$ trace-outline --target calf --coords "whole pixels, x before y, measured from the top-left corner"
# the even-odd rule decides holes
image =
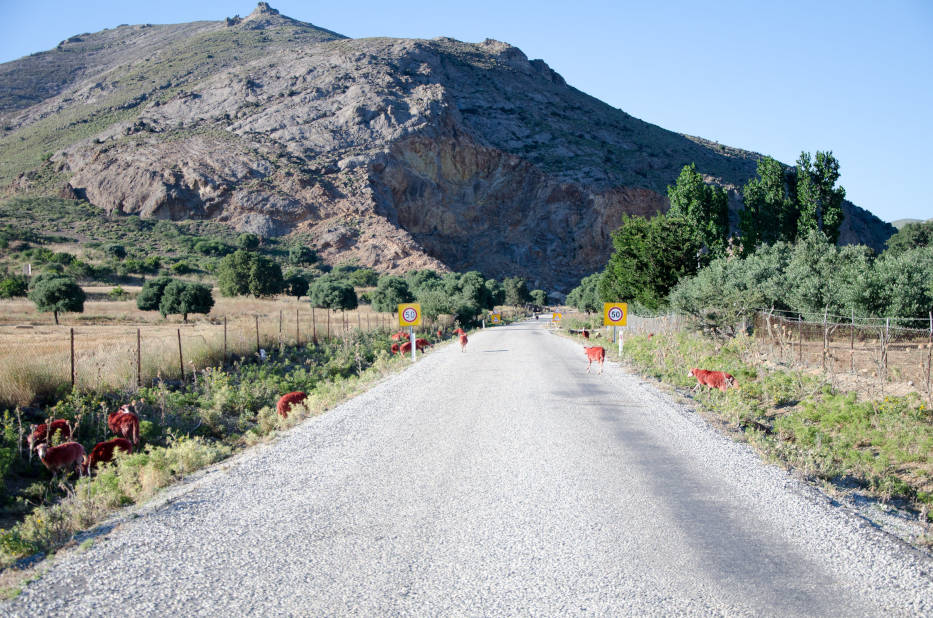
[[[283,395],[278,401],[276,405],[276,412],[283,418],[287,418],[287,417],[292,405],[303,402],[307,397],[306,392],[296,391]]]
[[[69,440],[72,435],[72,430],[68,421],[64,419],[56,419],[49,424],[43,423],[37,426],[35,425],[31,426],[31,432],[27,438],[27,443],[30,450],[34,449],[40,444],[45,443],[50,441],[51,437],[58,433],[60,440]]]
[[[126,453],[133,453],[133,444],[127,439],[118,437],[104,442],[101,442],[94,446],[89,454],[83,459],[82,470],[84,475],[89,475],[90,471],[98,466],[99,464],[113,461],[115,451],[119,450]]]
[[[425,348],[433,346],[427,339],[421,338],[417,338],[415,341],[416,349],[423,352]]]
[[[468,339],[466,334],[461,331],[461,333],[459,336],[459,343],[461,348],[461,352],[465,351],[465,348],[468,342]]]
[[[688,373],[688,375],[696,378],[698,382],[696,388],[702,385],[724,391],[731,387],[740,388],[735,379],[731,374],[721,371],[712,371],[693,368]]]
[[[589,340],[590,336],[590,335],[589,331],[585,328],[583,328],[581,332],[581,336],[582,336],[584,340]]]
[[[407,342],[402,343],[399,349],[400,353],[403,354],[409,354],[411,351],[411,342],[409,341],[405,341]]]
[[[80,476],[81,471],[81,464],[86,455],[83,446],[76,442],[67,442],[55,447],[49,447],[47,443],[43,443],[38,446],[37,450],[39,458],[48,470],[54,474],[59,470],[63,470],[77,469]]]
[[[390,350],[393,355],[397,355],[399,353],[400,345],[397,343],[393,343],[390,348]]]
[[[391,335],[391,339],[395,341],[397,341],[402,338],[407,337],[407,333],[406,333],[402,331],[399,331]]]
[[[135,402],[123,405],[115,412],[108,414],[107,424],[109,429],[117,436],[131,440],[134,445],[137,445],[139,441],[139,418],[136,411]]]
[[[594,361],[599,363],[599,373],[603,373],[603,366],[605,358],[605,349],[600,346],[584,346],[585,353],[588,359],[587,372],[588,374],[590,371],[591,365]]]

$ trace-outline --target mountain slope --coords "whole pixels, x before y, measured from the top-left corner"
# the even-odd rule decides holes
[[[488,276],[525,275],[536,285],[565,290],[604,264],[611,251],[610,234],[625,213],[650,214],[667,209],[665,189],[691,161],[712,181],[734,189],[754,174],[757,154],[666,131],[630,116],[570,87],[541,60],[528,60],[519,49],[491,39],[475,45],[452,40],[352,39],[282,16],[262,2],[248,18],[170,26],[125,26],[68,40],[57,49],[0,66],[0,182],[15,191],[54,192],[85,198],[109,211],[165,218],[215,218],[264,235],[311,231],[328,261],[351,259],[388,271],[424,267],[483,270]],[[889,233],[878,219],[848,203],[842,238],[881,246]]]

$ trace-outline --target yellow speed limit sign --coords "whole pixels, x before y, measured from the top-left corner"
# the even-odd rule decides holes
[[[627,303],[604,303],[604,325],[609,326],[625,326],[627,322],[627,313],[628,315]]]
[[[552,314],[552,320],[556,322],[557,322],[561,321],[562,317],[562,313],[556,312]]]
[[[500,324],[501,322],[501,314],[497,313],[494,313],[490,314],[490,320],[492,324]]]
[[[421,308],[419,303],[407,303],[403,304],[398,304],[398,310],[399,324],[401,327],[410,326],[417,326],[421,325],[422,316],[421,313]]]

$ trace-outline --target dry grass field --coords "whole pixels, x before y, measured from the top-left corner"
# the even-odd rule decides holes
[[[38,313],[29,300],[0,301],[0,407],[26,405],[71,386],[71,330],[74,334],[76,387],[99,389],[133,389],[137,382],[137,330],[140,350],[139,379],[144,382],[154,378],[177,379],[181,370],[179,360],[179,334],[185,373],[221,364],[224,353],[224,322],[226,317],[226,348],[228,356],[256,354],[258,330],[259,347],[267,348],[282,343],[290,345],[316,337],[336,336],[358,327],[366,330],[394,326],[394,315],[374,313],[368,305],[345,313],[311,308],[307,302],[297,302],[294,298],[264,299],[218,297],[211,314],[189,316],[189,323],[184,325],[178,315],[164,319],[156,312],[138,311],[134,300],[118,301],[89,300],[83,314],[60,314],[60,325],[55,326],[51,314]],[[86,288],[89,298],[105,296],[110,288]],[[127,288],[133,297],[139,289]]]

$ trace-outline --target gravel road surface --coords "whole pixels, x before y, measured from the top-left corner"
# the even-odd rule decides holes
[[[3,615],[302,615],[821,615],[856,616],[933,615],[933,562],[775,467],[762,464],[755,452],[716,433],[695,415],[609,362],[603,375],[587,374],[581,345],[547,332],[541,324],[526,323],[477,332],[463,354],[456,345],[441,347],[359,397],[300,426],[273,444],[257,447],[170,490],[132,515],[122,514],[86,551],[63,551],[45,575],[0,609]]]

